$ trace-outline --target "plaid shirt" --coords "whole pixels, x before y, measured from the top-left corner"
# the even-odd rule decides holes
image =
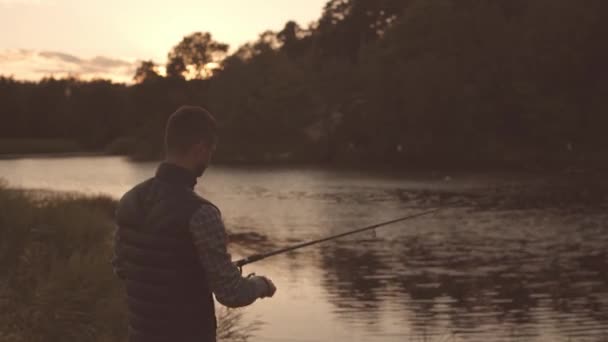
[[[240,270],[231,262],[231,256],[227,251],[227,234],[219,211],[211,205],[202,205],[190,220],[190,229],[194,243],[198,251],[201,263],[206,272],[210,288],[219,302],[227,307],[239,307],[251,304],[258,298],[259,292],[258,286],[254,280],[242,277]]]

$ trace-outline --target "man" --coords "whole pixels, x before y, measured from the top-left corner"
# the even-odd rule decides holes
[[[129,313],[129,342],[216,342],[216,323],[212,293],[221,304],[233,308],[249,305],[259,298],[272,297],[276,290],[272,282],[264,277],[242,277],[226,249],[226,233],[218,208],[194,192],[194,186],[209,164],[217,142],[216,122],[212,115],[200,107],[186,106],[177,110],[168,120],[165,137],[166,159],[158,168],[154,177],[139,184],[125,194],[120,201],[116,214],[117,228],[115,239],[114,271],[125,283]]]

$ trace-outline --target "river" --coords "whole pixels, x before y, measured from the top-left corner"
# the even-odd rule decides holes
[[[581,207],[574,210],[562,207],[485,207],[449,202],[443,211],[433,215],[269,259],[247,267],[244,271],[267,275],[276,283],[278,290],[274,298],[262,300],[242,311],[243,324],[254,323],[257,329],[250,341],[367,341],[526,341],[541,342],[564,341],[608,341],[608,212],[602,208]],[[461,193],[480,193],[495,185],[531,182],[529,178],[510,175],[456,175],[386,172],[364,172],[313,167],[242,167],[214,166],[199,181],[195,190],[221,207],[226,225],[235,239],[230,248],[235,258],[376,223],[434,207],[437,203],[429,200],[442,192]],[[153,175],[156,163],[134,163],[119,157],[74,157],[0,160],[0,176],[14,186],[109,195],[118,198],[133,185]]]

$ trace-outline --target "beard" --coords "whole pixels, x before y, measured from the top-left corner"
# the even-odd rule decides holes
[[[194,171],[197,178],[202,176],[207,168],[208,167],[208,163],[204,161],[202,162],[201,162],[195,167]]]

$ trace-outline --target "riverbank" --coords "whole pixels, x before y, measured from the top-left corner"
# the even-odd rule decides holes
[[[372,170],[387,173],[397,173],[401,172],[451,175],[452,174],[479,173],[498,173],[573,174],[594,174],[605,173],[608,169],[608,162],[596,156],[576,157],[571,155],[567,158],[542,158],[531,156],[518,158],[472,159],[450,157],[424,158],[382,158],[376,155],[352,154],[344,157],[328,159],[319,154],[303,153],[265,153],[244,155],[235,152],[229,153],[220,150],[214,157],[214,164],[219,165],[237,167],[318,167],[347,170]],[[81,148],[76,142],[54,139],[0,139],[0,160],[43,158],[64,158],[117,156],[127,158],[134,162],[162,162],[162,151],[147,148],[144,152],[136,146],[145,146],[143,142],[128,138],[119,138],[101,150],[88,150]]]
[[[114,199],[103,196],[88,196],[47,191],[43,193],[12,188],[0,182],[0,278],[0,340],[8,342],[79,341],[101,342],[112,341],[125,341],[127,330],[124,292],[110,267],[112,235],[114,229],[113,214],[116,203]],[[225,311],[219,310],[220,327],[218,333],[229,341],[246,341],[247,334],[236,326],[241,314],[237,311]]]
[[[0,266],[0,300],[0,341],[123,341],[126,333],[124,299],[120,286],[115,280],[108,262],[111,256],[112,215],[115,201],[107,197],[97,196],[81,196],[47,192],[44,196],[34,196],[30,193],[2,185],[0,189]]]
[[[0,139],[0,157],[9,156],[46,154],[67,153],[81,153],[86,151],[81,145],[74,141],[65,139],[51,139],[33,138],[27,139],[23,138],[15,139]]]
[[[5,154],[0,154],[0,160],[24,159],[27,158],[29,159],[34,158],[60,158],[83,157],[91,157],[106,156],[107,154],[100,152],[53,152],[51,153],[27,153]]]

